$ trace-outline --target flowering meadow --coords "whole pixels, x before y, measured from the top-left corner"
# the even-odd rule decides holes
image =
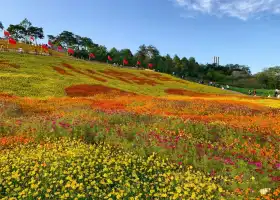
[[[69,60],[43,61],[39,69],[47,65],[46,71],[38,73],[36,68],[28,68],[27,61],[31,66],[40,62],[33,57],[21,58],[15,68],[8,58],[0,63],[0,87],[1,91],[0,96],[0,199],[235,199],[280,199],[280,100],[245,96],[181,80],[154,72],[118,69],[103,66],[97,69],[89,68],[90,64],[74,61],[71,65]]]

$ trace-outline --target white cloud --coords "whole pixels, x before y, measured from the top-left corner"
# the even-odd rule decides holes
[[[259,18],[263,15],[268,14],[280,14],[280,0],[174,0],[176,4],[185,9],[193,16],[194,13],[202,13],[211,15],[222,16],[229,16],[238,18],[244,20],[251,18]]]

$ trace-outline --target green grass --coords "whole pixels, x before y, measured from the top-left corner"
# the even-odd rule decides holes
[[[73,72],[67,69],[65,70],[71,73],[75,76],[62,75],[55,71],[51,66],[56,66],[60,67],[62,63],[67,63],[82,71],[88,69],[97,70],[114,69],[123,72],[127,72],[132,73],[139,77],[148,78],[142,74],[143,70],[129,69],[124,69],[116,68],[106,64],[97,62],[90,62],[81,60],[77,60],[69,57],[62,57],[40,56],[23,54],[23,55],[12,53],[0,53],[0,60],[6,60],[10,63],[18,64],[21,67],[17,69],[9,67],[6,67],[0,63],[0,93],[7,93],[20,96],[39,97],[48,97],[52,96],[57,97],[61,97],[66,95],[64,89],[72,85],[85,84],[99,84],[145,95],[160,96],[165,95],[164,89],[171,88],[185,89],[198,92],[222,94],[229,94],[231,92],[186,81],[183,83],[172,81],[160,81],[162,84],[156,86],[144,85],[140,85],[133,83],[130,84],[116,79],[110,79],[97,75],[101,78],[105,78],[107,82],[101,82],[81,74]],[[171,78],[173,80],[182,80],[163,73],[162,76]]]
[[[274,94],[274,90],[262,89],[256,89],[257,95],[258,96],[262,96],[267,97],[268,95],[273,96]],[[248,93],[249,90],[253,91],[255,89],[253,88],[242,88],[234,87],[230,87],[230,90],[238,92],[245,94],[249,94]]]

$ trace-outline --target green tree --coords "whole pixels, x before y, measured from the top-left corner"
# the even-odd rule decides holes
[[[128,61],[130,65],[134,65],[135,63],[134,58],[133,60],[133,55],[130,49],[123,49],[119,51],[120,58],[121,60],[125,59],[128,60]]]
[[[91,39],[87,37],[81,37],[80,45],[81,45],[83,49],[88,50],[93,47],[95,46],[95,45],[92,40],[93,39]]]
[[[165,71],[169,74],[172,74],[173,70],[172,72],[173,68],[173,61],[170,55],[168,53],[165,57],[165,61],[167,70]]]
[[[0,20],[0,29],[3,30],[4,28],[3,24]]]
[[[257,79],[265,88],[269,89],[273,89],[280,88],[280,67],[278,66],[274,67],[272,67],[265,69],[261,72],[256,75]]]
[[[120,55],[120,53],[114,46],[109,52],[110,55],[113,60],[112,62],[115,63],[121,64],[122,62]]]
[[[95,54],[96,58],[96,60],[104,62],[108,59],[107,58],[108,52],[106,47],[101,45],[100,45],[93,47],[91,50],[91,52]]]
[[[18,25],[13,25],[11,24],[7,29],[7,31],[11,34],[14,39],[18,41],[21,40],[25,40],[25,30],[22,26]]]
[[[30,26],[28,29],[28,35],[32,36],[36,39],[35,40],[37,44],[37,39],[44,39],[44,35],[43,28],[39,27]]]
[[[139,46],[139,50],[138,48],[136,55],[135,53],[135,57],[136,57],[140,60],[142,64],[144,64],[144,60],[145,61],[147,57],[147,53],[148,51],[146,45],[142,44],[144,45]]]
[[[27,41],[27,37],[31,35],[31,33],[29,29],[31,28],[32,24],[26,17],[24,20],[19,23],[21,24],[17,24],[23,28],[23,32],[25,44]]]
[[[59,34],[56,38],[57,42],[61,44],[64,48],[72,47],[76,47],[78,44],[78,42],[76,36],[71,32],[67,31],[63,31],[63,32]]]

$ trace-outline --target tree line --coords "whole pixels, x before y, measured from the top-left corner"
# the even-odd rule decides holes
[[[148,68],[148,64],[152,62],[153,69],[159,72],[170,74],[185,79],[210,81],[219,83],[245,87],[266,88],[276,88],[280,86],[280,72],[279,67],[275,67],[264,70],[256,75],[252,75],[249,67],[244,65],[236,64],[218,65],[210,63],[204,64],[199,64],[194,57],[184,57],[180,58],[178,55],[170,56],[169,54],[165,55],[161,55],[158,49],[152,45],[140,45],[136,53],[134,55],[129,48],[121,49],[113,48],[109,50],[103,45],[95,43],[91,38],[75,34],[70,31],[64,31],[57,35],[47,35],[49,42],[55,47],[60,46],[65,49],[70,48],[76,50],[73,56],[82,59],[89,59],[89,54],[91,53],[95,55],[94,60],[102,62],[108,62],[108,55],[112,58],[111,62],[121,65],[124,59],[127,60],[127,66],[136,66],[137,61],[144,68]],[[7,29],[15,40],[27,43],[29,42],[28,37],[33,36],[36,42],[39,39],[44,39],[44,31],[42,27],[33,26],[31,22],[27,19],[25,19],[18,24],[10,24]],[[0,21],[0,29],[4,29],[3,25]]]

